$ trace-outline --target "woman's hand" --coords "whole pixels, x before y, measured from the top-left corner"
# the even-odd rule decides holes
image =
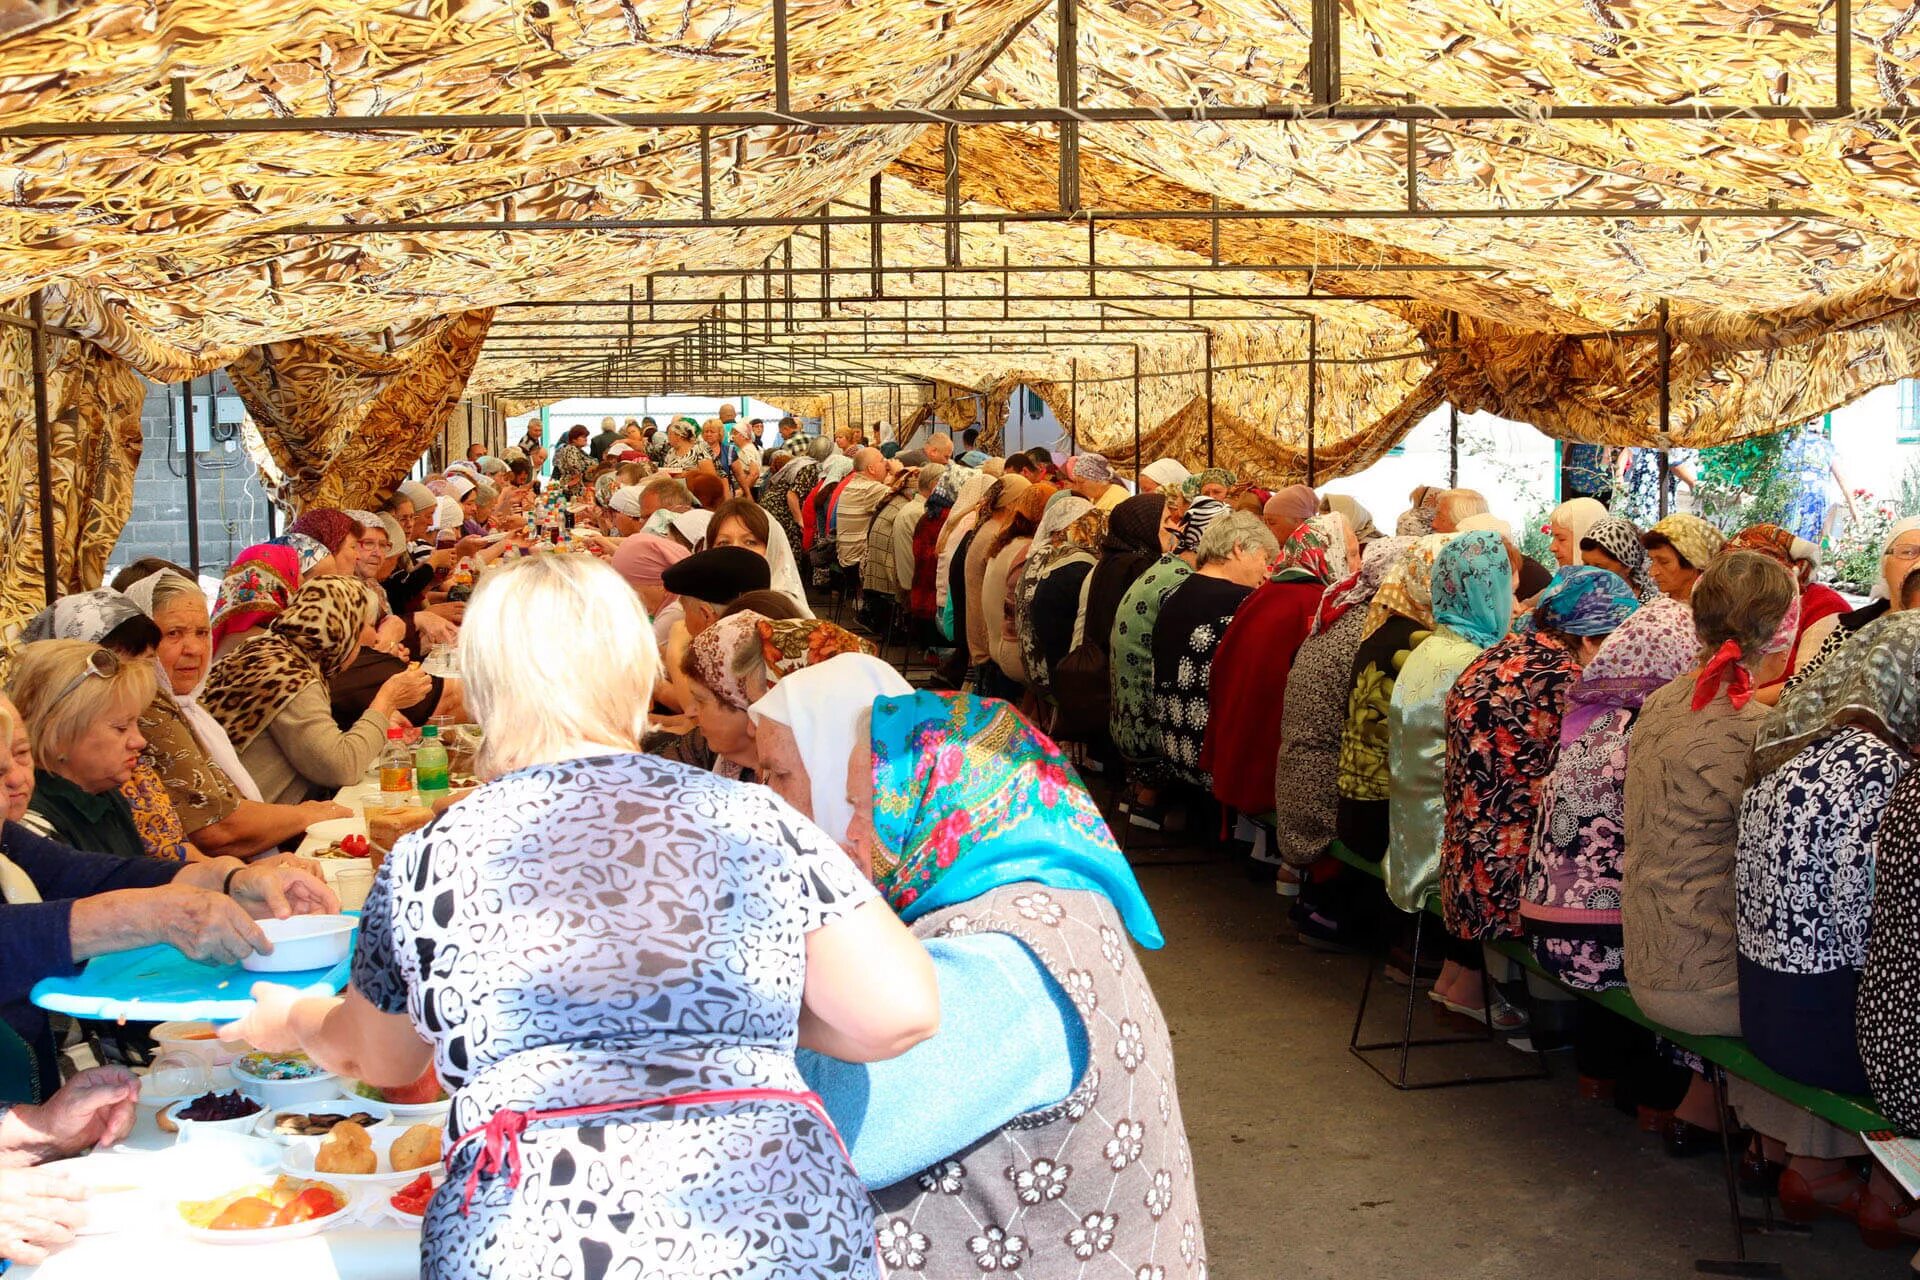
[[[414,614],[413,619],[415,628],[422,642],[428,646],[455,643],[458,638],[458,628],[456,624],[432,612],[423,610]]]
[[[277,859],[270,862],[251,865],[236,874],[229,887],[230,897],[254,919],[269,918],[283,919],[293,915],[339,913],[338,898],[320,878],[305,868],[312,866],[304,860]]]
[[[371,703],[372,709],[388,715],[419,702],[431,692],[432,680],[415,665],[410,665],[407,669],[394,675],[382,684]]]
[[[353,810],[334,801],[322,800],[303,801],[299,806],[302,817],[308,825],[324,821],[355,816]]]
[[[29,1169],[0,1169],[0,1258],[25,1265],[37,1265],[45,1261],[51,1252],[71,1241],[86,1221],[83,1186],[62,1174]]]
[[[280,1053],[298,1051],[304,1048],[294,1022],[295,1007],[306,999],[292,987],[268,982],[257,982],[250,991],[255,1006],[244,1018],[218,1028],[218,1039],[230,1043],[245,1043],[267,1052]]]
[[[0,1119],[0,1166],[21,1166],[74,1156],[96,1146],[110,1146],[124,1139],[131,1130],[139,1087],[138,1077],[122,1066],[98,1066],[78,1072],[44,1104],[15,1106]]]

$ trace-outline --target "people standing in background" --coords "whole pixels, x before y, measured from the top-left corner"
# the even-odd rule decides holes
[[[611,416],[601,418],[601,430],[590,439],[589,450],[592,460],[597,463],[605,458],[607,452],[616,440],[620,438],[614,420]]]
[[[1564,500],[1569,502],[1582,498],[1597,500],[1603,508],[1612,502],[1618,450],[1604,445],[1569,442],[1562,447],[1562,491]]]
[[[1641,528],[1649,527],[1661,518],[1663,513],[1660,492],[1660,461],[1662,450],[1637,447],[1621,450],[1617,464],[1618,485],[1626,517]],[[1667,469],[1665,512],[1677,511],[1678,486],[1684,484],[1690,496],[1698,491],[1698,483],[1692,469],[1695,454],[1693,450],[1674,449],[1666,451]]]
[[[1832,503],[1829,482],[1837,488],[1850,521],[1857,520],[1858,512],[1852,492],[1837,468],[1833,443],[1821,424],[1815,423],[1787,431],[1779,462],[1779,474],[1792,479],[1795,487],[1779,523],[1794,534],[1817,545],[1833,530],[1833,519],[1839,504]]]

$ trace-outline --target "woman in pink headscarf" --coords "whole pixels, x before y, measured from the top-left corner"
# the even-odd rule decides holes
[[[218,591],[212,615],[211,639],[217,659],[243,639],[263,627],[283,610],[302,581],[300,552],[293,546],[283,543],[266,543],[247,548],[232,563]]]

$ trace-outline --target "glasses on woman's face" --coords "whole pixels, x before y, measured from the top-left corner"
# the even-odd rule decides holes
[[[1910,542],[1908,543],[1897,543],[1887,548],[1885,554],[1888,558],[1900,561],[1908,562],[1920,560],[1920,542]]]
[[[118,674],[122,664],[119,657],[111,651],[103,648],[97,648],[88,656],[86,669],[69,681],[47,704],[49,708],[56,705],[80,687],[87,679],[96,677],[110,680]]]

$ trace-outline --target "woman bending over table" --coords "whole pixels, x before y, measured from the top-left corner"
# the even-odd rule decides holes
[[[461,666],[486,739],[482,788],[394,849],[367,902],[351,986],[343,998],[301,999],[270,983],[256,987],[257,1011],[223,1033],[269,1049],[304,1048],[330,1070],[382,1086],[410,1082],[432,1061],[453,1092],[447,1178],[426,1213],[422,1269],[429,1278],[655,1274],[738,1277],[875,1276],[872,1211],[830,1121],[793,1063],[797,1043],[857,1062],[893,1057],[933,1033],[939,1016],[928,956],[820,830],[768,792],[639,752],[659,656],[642,605],[610,567],[583,557],[532,557],[489,576],[476,591],[461,636]]]
[[[803,1070],[825,1098],[880,1209],[880,1258],[895,1274],[966,1275],[999,1271],[1041,1280],[1097,1274],[1183,1278],[1206,1274],[1206,1252],[1166,1023],[1127,937],[1157,949],[1163,937],[1134,877],[1064,754],[1008,705],[997,700],[913,691],[878,659],[849,653],[787,676],[754,706],[768,784],[834,834],[933,955],[941,986],[942,1024],[938,1035],[889,1063],[866,1066],[803,1055]]]

